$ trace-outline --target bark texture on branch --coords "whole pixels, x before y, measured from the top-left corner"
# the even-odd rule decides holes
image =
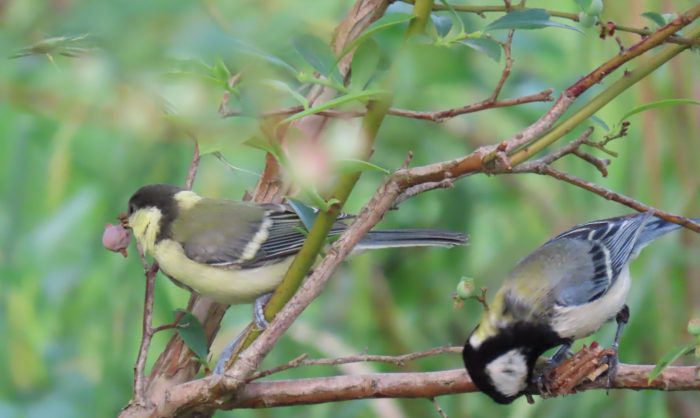
[[[431,398],[444,395],[474,392],[478,392],[463,368],[437,372],[415,373],[379,373],[366,375],[340,376],[317,378],[252,382],[240,391],[235,399],[222,406],[226,409],[241,408],[257,408],[312,404],[350,400],[391,397],[396,398]],[[673,391],[700,390],[699,367],[668,367],[654,382],[648,383],[648,375],[655,366],[620,364],[613,388],[640,390],[656,390]],[[583,385],[576,390],[606,389],[607,379],[600,379],[600,381]]]

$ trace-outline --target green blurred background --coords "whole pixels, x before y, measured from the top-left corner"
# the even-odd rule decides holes
[[[292,56],[290,39],[299,34],[313,34],[327,41],[353,1],[208,1],[9,0],[0,3],[0,133],[0,387],[0,418],[114,416],[130,397],[133,366],[140,338],[144,278],[132,247],[128,260],[104,250],[99,241],[105,223],[114,223],[134,189],[149,182],[184,182],[193,146],[183,128],[164,116],[164,109],[184,116],[206,151],[219,150],[233,165],[255,173],[263,171],[264,153],[241,144],[256,126],[250,118],[217,119],[222,89],[187,73],[167,76],[187,59],[198,59],[210,65],[220,58],[234,73],[247,62],[236,46],[243,42],[280,57]],[[461,276],[475,277],[479,284],[494,289],[512,265],[555,233],[582,221],[628,213],[629,209],[563,183],[533,175],[488,177],[483,175],[462,179],[453,189],[433,192],[412,199],[387,215],[383,227],[444,227],[470,233],[471,245],[456,250],[417,249],[368,253],[349,260],[266,360],[266,368],[306,353],[315,358],[361,353],[400,354],[445,345],[460,345],[477,321],[480,309],[475,302],[456,312],[450,296]],[[649,112],[633,117],[629,136],[610,145],[618,153],[605,180],[589,165],[568,158],[559,167],[670,212],[699,217],[697,159],[700,154],[698,107],[685,106]],[[621,360],[633,363],[654,363],[671,348],[691,342],[684,325],[700,309],[700,239],[685,230],[650,246],[632,266],[634,285],[629,302],[633,316],[622,340]],[[503,140],[534,121],[549,105],[540,103],[467,115],[440,124],[390,117],[382,127],[372,161],[390,169],[398,167],[411,149],[417,165],[464,155],[480,145]],[[449,417],[556,417],[565,415],[611,417],[699,417],[700,401],[695,393],[595,391],[529,405],[522,399],[505,408],[476,393],[438,399]],[[443,109],[479,101],[491,94],[502,65],[471,49],[427,47],[412,50],[397,80],[396,106],[422,110]],[[619,51],[614,40],[599,41],[594,29],[578,32],[550,28],[536,31],[518,31],[513,49],[514,69],[501,97],[531,94],[550,86],[558,92]],[[635,105],[667,98],[700,96],[699,55],[686,52],[597,114],[611,125]],[[235,411],[236,416],[424,417],[438,415],[428,400],[373,400],[255,411]],[[257,183],[256,175],[230,168],[206,153],[194,189],[203,195],[239,198]],[[682,11],[695,1],[642,0],[606,4],[605,17],[639,27],[651,24],[640,16],[643,11]],[[87,55],[79,58],[38,55],[9,60],[13,53],[50,36],[82,36]],[[155,322],[170,322],[174,309],[186,306],[187,293],[161,278],[157,283]],[[280,378],[398,370],[394,366],[359,364],[336,369],[315,367],[274,375]],[[357,211],[381,182],[381,173],[367,172],[354,191],[347,209]],[[219,335],[228,341],[250,320],[250,306],[231,308]],[[402,370],[424,371],[463,367],[458,354],[413,362]],[[403,28],[384,33],[377,39],[383,47],[397,44]],[[484,20],[472,15],[462,16],[470,32],[481,28],[498,14]],[[153,362],[170,335],[167,331],[155,337],[150,358]],[[594,336],[605,345],[612,341],[613,325]],[[555,2],[562,11],[578,11],[574,1]],[[528,6],[553,6],[554,2],[529,1]],[[279,106],[286,103],[263,97],[258,101]],[[628,46],[635,38],[622,34]]]

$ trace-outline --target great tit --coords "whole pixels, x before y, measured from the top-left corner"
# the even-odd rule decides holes
[[[621,332],[629,314],[625,301],[630,287],[629,262],[650,242],[680,227],[647,213],[642,213],[596,221],[576,226],[550,240],[518,263],[508,276],[485,311],[480,322],[470,335],[463,349],[464,364],[475,385],[495,401],[504,404],[510,403],[527,391],[536,376],[535,365],[538,358],[549,349],[561,346],[552,359],[555,364],[565,358],[573,341],[587,336],[598,330],[604,323],[617,315],[618,327],[612,348],[616,351]],[[617,360],[615,355],[608,373],[611,377]]]
[[[286,204],[260,204],[202,197],[191,191],[170,185],[156,184],[144,186],[131,196],[128,206],[128,224],[142,248],[157,261],[162,271],[178,285],[225,304],[251,303],[257,298],[273,291],[281,281],[294,256],[301,248],[305,240],[304,225],[295,211]],[[400,230],[370,231],[356,247],[359,249],[424,246],[436,246],[449,247],[466,243],[466,236],[462,233],[428,229],[404,229]],[[338,235],[348,227],[343,221],[349,219],[350,215],[342,214],[331,230],[329,235]]]

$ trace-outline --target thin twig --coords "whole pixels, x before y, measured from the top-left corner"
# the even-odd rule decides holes
[[[532,172],[549,176],[587,190],[608,200],[614,201],[631,208],[639,212],[651,212],[657,217],[670,222],[680,225],[696,232],[700,233],[700,225],[687,218],[667,212],[645,204],[632,198],[605,188],[596,184],[557,170],[547,165],[543,165],[533,170]]]
[[[532,172],[534,168],[543,165],[548,165],[573,152],[589,139],[594,130],[594,127],[589,127],[577,138],[559,149],[544,156],[538,159],[521,164],[512,170],[512,172]]]
[[[200,152],[198,142],[196,138],[193,138],[194,144],[194,148],[193,155],[191,163],[189,167],[188,173],[185,184],[185,189],[191,190],[197,173],[200,161]]]
[[[147,406],[147,398],[145,394],[147,384],[145,374],[145,369],[149,348],[154,334],[163,330],[175,328],[181,317],[182,313],[177,316],[174,323],[166,324],[154,328],[152,325],[152,317],[153,313],[155,280],[159,269],[158,263],[149,264],[146,258],[145,251],[137,240],[137,247],[140,260],[144,269],[144,273],[146,278],[146,286],[144,300],[144,311],[142,325],[142,337],[136,362],[134,366],[134,399],[138,405]],[[200,160],[200,155],[198,143],[193,137],[194,143],[193,157],[189,169],[185,184],[185,189],[191,189],[196,175]]]
[[[429,399],[433,405],[440,416],[442,418],[449,418],[448,416],[441,407],[437,401],[435,397],[431,397],[433,398],[429,398]]]
[[[364,354],[327,359],[307,359],[307,355],[303,354],[287,363],[270,369],[254,373],[248,381],[256,380],[269,375],[287,370],[304,366],[312,366],[323,365],[328,366],[362,362],[376,362],[393,364],[402,368],[408,362],[427,357],[448,353],[461,353],[463,347],[453,346],[444,346],[421,352],[412,353],[396,356]]]
[[[493,5],[492,6],[470,5],[464,5],[452,4],[448,7],[442,4],[436,3],[433,7],[433,11],[448,11],[451,9],[463,13],[472,13],[484,18],[486,13],[502,13],[507,12],[506,7]],[[645,37],[654,33],[654,31],[647,28],[637,28],[623,25],[619,25],[613,22],[599,22],[598,25],[605,25],[608,23],[612,23],[617,31],[632,33]],[[689,46],[695,46],[700,45],[700,39],[693,39],[675,35],[668,38],[663,42]],[[567,19],[576,22],[580,22],[579,13],[565,12],[547,9],[546,11],[550,16],[560,18]],[[517,6],[511,6],[512,9],[527,10],[524,6],[524,2],[521,1]],[[416,0],[400,0],[403,2],[413,4]]]
[[[511,48],[515,31],[516,30],[509,30],[506,41],[500,44],[504,52],[505,58],[505,64],[500,78],[492,94],[487,100],[491,102],[496,102],[501,91],[511,72],[513,61],[511,52]],[[506,6],[507,10],[511,9],[509,2]]]
[[[154,262],[152,265],[149,265],[145,257],[144,249],[137,240],[137,250],[140,259],[143,266],[146,279],[146,285],[144,301],[144,312],[142,322],[142,338],[134,368],[134,384],[133,388],[134,394],[134,399],[137,404],[147,406],[147,399],[145,395],[146,382],[145,373],[145,368],[148,352],[154,332],[152,326],[153,300],[155,280],[158,270],[158,264]]]
[[[425,192],[430,190],[439,189],[446,189],[454,187],[454,181],[455,180],[448,178],[438,182],[428,182],[420,184],[410,187],[403,192],[400,196],[396,198],[395,202],[394,207],[398,207],[401,203],[410,198],[414,196]]]
[[[499,100],[495,100],[491,97],[485,100],[472,104],[460,107],[436,111],[418,111],[406,109],[394,108],[389,109],[387,115],[437,122],[441,122],[447,119],[462,115],[490,109],[514,106],[535,102],[543,102],[552,101],[552,89],[547,89],[538,93],[514,98]],[[366,115],[366,110],[343,111],[337,110],[325,110],[317,113],[317,115],[338,118],[356,118]],[[260,115],[262,119],[291,115],[305,110],[302,106],[294,106],[292,107],[265,112]],[[232,117],[242,115],[239,111],[228,110],[222,113],[222,117]]]

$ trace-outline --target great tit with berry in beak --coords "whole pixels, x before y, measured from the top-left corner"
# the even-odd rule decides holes
[[[536,379],[542,378],[535,371],[536,360],[547,350],[560,346],[549,364],[555,364],[565,359],[572,342],[595,333],[607,320],[617,317],[618,327],[612,348],[616,354],[621,333],[630,313],[625,303],[630,287],[629,264],[649,242],[681,227],[676,224],[655,217],[650,213],[641,213],[581,224],[553,238],[518,263],[497,292],[478,325],[468,338],[463,350],[464,364],[475,385],[498,403],[507,404],[526,393]],[[617,354],[610,359],[609,383],[614,375],[617,359]]]
[[[178,285],[224,304],[256,303],[255,314],[257,324],[263,328],[266,323],[261,309],[283,278],[293,258],[306,240],[303,221],[291,206],[283,204],[261,204],[203,197],[191,191],[170,185],[156,184],[142,187],[129,199],[127,222],[140,246],[157,261],[163,273]],[[466,243],[466,236],[462,233],[428,229],[403,229],[399,230],[371,231],[356,245],[357,250],[385,248],[426,246],[450,247]],[[344,221],[353,217],[342,213],[330,231],[330,236],[340,235],[347,227]]]

